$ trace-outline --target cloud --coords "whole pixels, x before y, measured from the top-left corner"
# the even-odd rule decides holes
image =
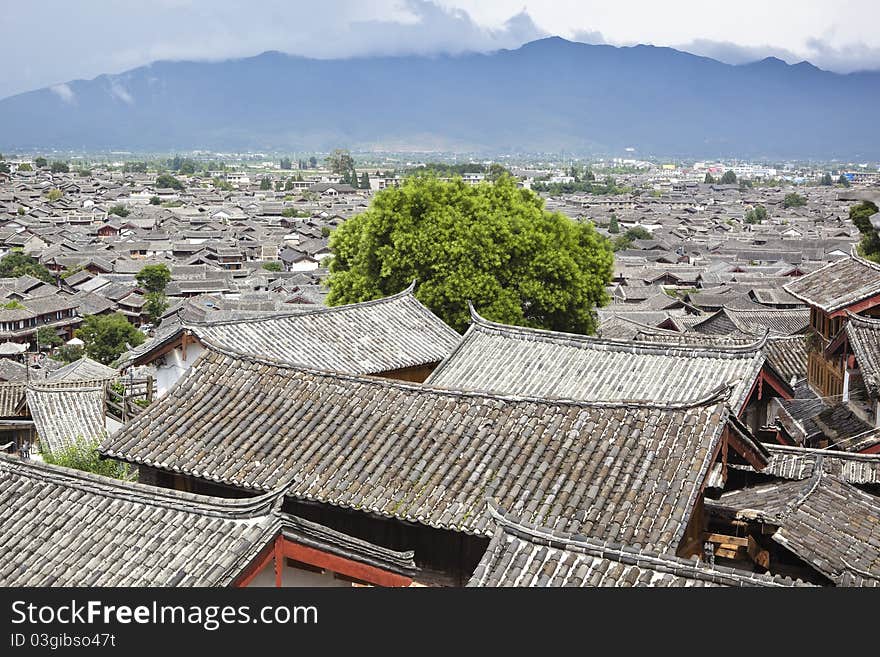
[[[52,86],[49,88],[51,92],[55,93],[62,101],[68,104],[73,104],[76,99],[75,94],[68,84],[65,83]]]
[[[806,60],[820,68],[841,73],[846,73],[859,70],[880,70],[880,48],[871,47],[861,43],[853,43],[840,46],[833,45],[827,40],[815,37],[806,39],[803,49],[796,51],[768,45],[756,46],[745,46],[726,41],[716,41],[704,39],[696,39],[688,43],[676,46],[677,49],[736,65],[753,62],[769,57],[775,57],[791,64]]]
[[[834,46],[824,39],[814,37],[807,39],[806,44],[809,59],[819,67],[842,72],[849,72],[863,70],[875,70],[880,69],[880,47],[872,47],[860,42],[851,43],[840,46]]]
[[[516,48],[529,41],[547,36],[546,32],[539,28],[525,10],[508,18],[499,29],[480,26],[465,10],[443,7],[430,0],[404,0],[400,6],[405,12],[406,20],[362,20],[339,26],[339,34],[330,40],[300,42],[298,50],[317,52],[326,57],[369,55],[443,54],[458,54],[466,52],[485,52],[508,48]]]
[[[573,32],[572,31],[571,40],[581,43],[596,45],[608,44],[608,42],[600,31],[592,30],[577,30]]]
[[[688,43],[674,47],[679,50],[714,59],[729,64],[737,65],[754,62],[769,57],[775,57],[789,63],[797,63],[804,58],[789,50],[768,45],[758,46],[745,46],[727,41],[716,41],[705,39],[696,39]]]
[[[112,80],[110,88],[110,92],[112,96],[124,102],[129,105],[134,105],[134,100],[130,93],[120,84],[118,80]]]

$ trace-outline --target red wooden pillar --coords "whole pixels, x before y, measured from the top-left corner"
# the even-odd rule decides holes
[[[279,536],[275,538],[274,553],[275,585],[278,588],[282,587],[282,573],[284,562],[283,539],[279,533]]]

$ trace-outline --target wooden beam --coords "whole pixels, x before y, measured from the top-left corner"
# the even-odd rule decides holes
[[[274,540],[267,545],[263,549],[251,563],[236,579],[233,583],[233,587],[242,588],[247,587],[253,580],[268,564],[274,558],[275,542]]]
[[[319,567],[378,586],[391,587],[402,587],[409,586],[412,582],[411,578],[366,564],[315,549],[284,538],[282,550],[285,556],[307,564]]]
[[[284,541],[283,537],[280,533],[276,538],[274,544],[274,558],[275,580],[275,586],[278,588],[282,587],[282,573],[284,565]]]
[[[749,546],[749,538],[745,537],[737,537],[728,535],[713,533],[708,533],[705,539],[710,542],[735,546]]]
[[[752,447],[741,440],[735,431],[730,431],[729,436],[730,446],[758,471],[763,470],[767,463],[762,460]]]
[[[766,569],[769,569],[770,561],[770,556],[769,552],[761,547],[750,534],[747,543],[747,551],[750,558],[758,565]]]
[[[856,314],[880,304],[880,295],[874,295],[863,300],[829,314],[828,316],[831,317],[845,316],[847,311]]]

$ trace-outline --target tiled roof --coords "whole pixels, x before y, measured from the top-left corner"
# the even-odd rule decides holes
[[[47,378],[52,381],[86,380],[95,381],[118,378],[119,374],[118,371],[91,359],[87,357],[83,357],[56,370]]]
[[[551,398],[606,401],[643,399],[660,402],[694,400],[705,396],[720,385],[732,384],[731,406],[740,408],[765,361],[761,341],[741,346],[675,346],[610,340],[498,324],[487,321],[474,314],[472,323],[458,347],[438,367],[426,381],[432,386]]]
[[[316,371],[259,359],[239,357],[210,349],[201,356],[168,394],[102,444],[103,455],[250,490],[268,490],[286,486],[289,496],[453,530],[486,535],[491,532],[485,501],[489,495],[533,523],[661,550],[675,549],[681,538],[729,415],[722,391],[690,404],[567,402],[432,389],[397,381]]]
[[[42,449],[54,452],[69,446],[79,438],[99,441],[106,436],[106,424],[103,387],[60,387],[31,384],[27,389],[27,402]]]
[[[780,587],[804,585],[799,582],[676,557],[541,528],[524,524],[493,513],[498,528],[467,586],[472,587],[710,587],[753,586]]]
[[[792,480],[802,480],[811,478],[818,456],[822,456],[824,470],[851,484],[880,484],[880,454],[864,454],[824,449],[813,449],[782,445],[764,444],[770,455],[768,465],[761,470],[761,474]],[[752,469],[749,465],[730,463],[730,467],[747,470]]]
[[[793,380],[799,381],[807,377],[807,350],[808,337],[804,335],[797,335],[793,336],[769,336],[764,347],[768,360],[789,384]]]
[[[772,308],[756,309],[742,309],[738,310],[725,307],[717,312],[725,314],[739,331],[756,335],[762,335],[768,332],[772,334],[787,335],[798,333],[806,329],[810,322],[810,309],[776,309]],[[695,328],[699,331],[698,324]]]
[[[0,383],[0,417],[19,417],[18,410],[25,398],[26,392],[26,385],[23,381],[22,383]]]
[[[78,471],[0,456],[0,541],[5,555],[0,565],[0,586],[85,586],[89,587],[126,586],[227,586],[277,533],[278,520],[268,512],[272,499],[220,500],[113,480]]]
[[[835,312],[862,300],[880,293],[880,266],[854,255],[831,263],[815,271],[795,279],[783,287],[787,292],[807,303],[820,308],[827,313]]]
[[[792,552],[839,585],[880,586],[880,500],[824,471],[823,457],[819,455],[810,479],[749,488],[725,493],[717,500],[706,500],[707,507],[714,511],[732,514],[735,518],[756,520],[780,528],[771,536],[775,541]]]
[[[366,374],[434,363],[446,357],[460,340],[460,336],[416,299],[411,287],[396,295],[378,300],[330,308],[321,308],[270,318],[228,322],[195,324],[188,326],[202,341],[236,352],[319,368],[358,374]]]
[[[880,320],[871,319],[850,313],[847,314],[848,319],[845,329],[850,346],[855,357],[865,385],[871,394],[875,396],[880,395]]]

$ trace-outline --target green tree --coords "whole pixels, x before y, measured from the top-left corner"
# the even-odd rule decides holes
[[[791,192],[784,197],[783,204],[784,208],[799,207],[807,205],[807,199],[803,196],[795,192]]]
[[[641,226],[636,226],[629,229],[622,235],[614,240],[613,245],[613,250],[616,251],[623,250],[629,248],[635,240],[647,240],[652,238],[652,234],[648,230]]]
[[[58,161],[54,161],[51,165],[51,169],[50,169],[52,173],[69,173],[69,166],[66,162]]]
[[[29,275],[48,283],[55,283],[54,278],[47,268],[34,258],[18,251],[14,251],[9,253],[0,260],[0,278],[17,278],[25,275]]]
[[[737,184],[737,178],[735,174],[732,170],[727,170],[722,176],[720,180],[721,184],[726,185]]]
[[[361,189],[368,190],[371,188],[369,173],[366,171],[364,171],[360,179],[360,184],[359,186]]]
[[[47,195],[47,199],[51,202],[56,201],[63,197],[63,193],[60,189],[54,188],[49,191]]]
[[[43,168],[47,166],[48,164],[46,158],[42,157],[36,157],[34,161],[35,166],[38,168]]]
[[[830,173],[826,172],[821,178],[820,183],[823,186],[833,186],[833,181]]]
[[[271,272],[279,272],[283,271],[283,267],[281,263],[277,261],[271,261],[262,263],[262,269]]]
[[[620,228],[618,220],[616,214],[612,214],[610,218],[608,230],[609,234],[617,234],[620,232]]]
[[[19,206],[17,210],[17,214],[20,216],[22,216],[26,214],[25,208],[21,206]]]
[[[390,188],[377,193],[367,211],[349,220],[333,231],[329,243],[335,254],[330,265],[328,304],[335,305],[378,298],[400,291],[413,280],[419,281],[417,297],[453,328],[461,331],[469,324],[468,299],[486,317],[499,322],[590,334],[596,327],[595,307],[609,301],[604,287],[612,279],[613,257],[608,240],[597,233],[591,223],[579,223],[545,209],[543,200],[529,190],[519,189],[512,178],[504,175],[493,184],[471,186],[458,179],[446,183],[430,175],[411,177],[399,188]]]
[[[157,206],[161,204],[161,198],[158,196],[151,196],[149,200],[150,205],[155,205]]]
[[[81,359],[84,355],[83,347],[78,345],[69,345],[66,344],[59,346],[51,356],[55,360],[65,363],[70,363]]]
[[[114,215],[121,217],[126,217],[131,213],[124,205],[120,204],[115,204],[109,208],[108,213]]]
[[[43,460],[47,463],[88,472],[112,478],[129,480],[133,478],[133,470],[129,465],[112,459],[102,459],[98,452],[100,437],[86,439],[79,435],[71,444],[64,448],[51,452],[42,452]]]
[[[184,159],[180,164],[178,168],[178,172],[183,175],[193,175],[196,171],[197,166],[195,161],[191,159]]]
[[[877,229],[870,223],[870,217],[878,212],[878,207],[873,202],[865,201],[851,207],[849,211],[849,218],[857,228],[862,235],[861,239],[858,246],[858,251],[862,256],[875,261],[880,262],[880,240]]]
[[[704,180],[704,184],[714,184],[716,183],[716,179],[712,176],[711,172],[707,172],[705,175]]]
[[[0,173],[4,173],[8,174],[12,172],[10,167],[6,162],[0,161]]]
[[[105,364],[109,365],[119,358],[128,348],[138,346],[144,342],[145,336],[132,325],[123,314],[117,312],[109,315],[86,315],[83,323],[75,335],[85,342],[85,353],[93,359]]]
[[[325,225],[321,227],[321,231],[322,237],[327,238],[329,237],[332,232],[332,228],[328,225]]]
[[[183,183],[173,176],[167,173],[163,173],[158,175],[155,182],[155,186],[160,189],[165,188],[181,191],[185,189]]]
[[[766,209],[763,205],[758,205],[746,211],[744,219],[747,224],[756,224],[760,223],[768,218],[768,214]]]
[[[846,188],[850,187],[851,184],[849,178],[844,174],[840,174],[840,178],[839,176],[837,183],[841,185]]]
[[[292,163],[290,157],[283,157],[280,161],[280,169],[285,170],[292,170]]]
[[[48,326],[43,326],[38,329],[36,333],[36,341],[41,349],[55,347],[61,345],[63,342],[56,332],[56,330]]]
[[[348,150],[336,149],[325,159],[326,166],[334,173],[340,175],[348,175],[354,168],[354,161]]]
[[[155,293],[164,294],[166,288],[171,279],[171,273],[168,267],[164,264],[157,264],[144,266],[136,275],[136,279],[139,285],[145,289],[148,293]]]
[[[486,176],[486,180],[493,182],[497,180],[501,177],[505,175],[510,175],[510,171],[502,165],[498,163],[492,163],[487,170]]]
[[[33,167],[29,164],[27,163],[23,163],[19,165],[18,170],[21,171],[33,171]]]
[[[318,161],[316,157],[314,156],[313,156],[309,158],[309,168],[313,169],[317,168]]]
[[[160,292],[150,292],[145,297],[145,302],[144,309],[148,315],[152,323],[157,326],[161,323],[161,319],[169,305],[166,296]]]
[[[137,173],[146,173],[147,169],[147,162],[126,162],[123,166],[123,172],[126,173],[132,172]]]
[[[263,177],[260,184],[260,190],[267,191],[272,191],[272,183],[269,177]]]

